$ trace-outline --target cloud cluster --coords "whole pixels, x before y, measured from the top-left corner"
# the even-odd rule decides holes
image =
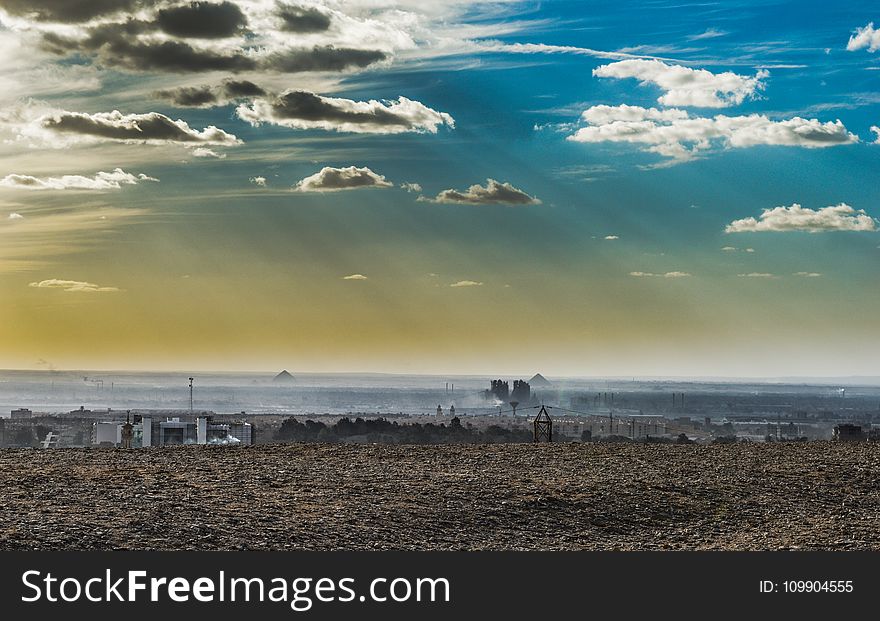
[[[141,114],[124,114],[117,110],[92,114],[62,110],[45,110],[32,101],[4,112],[0,117],[0,125],[20,139],[36,146],[62,148],[84,143],[115,142],[131,144],[173,144],[196,147],[201,146],[233,146],[242,143],[237,137],[214,126],[209,126],[201,130],[192,128],[183,120],[175,120],[156,112]]]
[[[848,131],[841,121],[826,122],[798,117],[777,121],[760,114],[737,116],[718,115],[711,117],[692,116],[686,111],[675,108],[662,110],[625,105],[615,106],[599,105],[586,109],[581,118],[588,125],[577,130],[568,140],[585,143],[609,142],[639,144],[646,151],[656,153],[676,161],[686,161],[705,151],[715,148],[741,148],[763,145],[795,146],[810,148],[822,148],[858,142],[858,137]]]
[[[873,22],[869,22],[865,27],[857,28],[854,34],[851,35],[846,47],[847,51],[855,51],[865,49],[872,53],[880,49],[880,29],[875,29]]]
[[[451,189],[443,190],[434,199],[419,198],[419,200],[441,203],[482,205],[498,204],[517,205],[534,205],[541,204],[540,200],[506,182],[502,183],[490,178],[484,187],[478,184],[472,185],[465,191]]]
[[[670,65],[659,60],[631,59],[599,66],[592,71],[595,77],[623,79],[628,78],[638,79],[642,85],[653,84],[665,92],[657,101],[664,106],[685,106],[718,108],[741,104],[748,97],[752,97],[764,87],[763,80],[770,74],[764,70],[760,71],[754,76],[743,76],[729,71],[717,74],[704,69],[694,69],[678,65]]]
[[[452,288],[458,288],[477,287],[482,286],[485,284],[482,282],[470,280],[462,280],[448,285]]]
[[[167,0],[161,3],[131,0],[0,0],[0,20],[9,28],[34,35],[45,50],[64,58],[73,56],[90,59],[102,66],[129,71],[185,73],[220,71],[232,73],[257,71],[290,73],[310,71],[337,72],[363,68],[386,59],[393,48],[414,46],[412,39],[400,28],[394,28],[393,12],[388,11],[385,20],[362,18],[335,10],[284,2],[232,0],[213,1]]]
[[[803,207],[795,203],[789,207],[783,206],[764,210],[758,218],[750,217],[734,221],[725,228],[725,233],[760,232],[776,232],[799,231],[814,233],[833,231],[877,231],[878,222],[863,210],[857,210],[844,203],[815,210]]]
[[[302,192],[329,192],[367,188],[384,188],[393,187],[393,183],[386,180],[384,176],[378,174],[366,167],[349,166],[341,168],[325,167],[318,172],[299,181],[294,187],[295,191]]]
[[[87,22],[99,17],[132,11],[144,4],[144,0],[0,0],[0,8],[12,16],[29,18],[39,22],[46,22],[64,24],[75,24]]]
[[[343,280],[354,281],[364,281],[368,280],[368,277],[362,274],[357,273],[342,277]]]
[[[4,187],[31,190],[86,190],[93,191],[116,190],[121,189],[123,185],[135,185],[140,181],[158,181],[158,179],[142,174],[135,175],[124,171],[119,167],[110,172],[97,172],[94,176],[90,177],[79,175],[65,175],[58,177],[36,177],[28,175],[10,174],[0,180],[0,186]]]
[[[117,292],[121,290],[116,287],[101,286],[90,282],[58,279],[53,278],[29,283],[29,287],[49,289],[61,289],[67,292],[84,292],[88,293],[103,292]]]
[[[267,123],[294,129],[318,129],[341,132],[383,134],[395,134],[409,132],[437,133],[439,126],[454,127],[454,120],[449,114],[431,109],[420,102],[401,97],[394,101],[383,102],[375,100],[363,101],[321,96],[310,92],[293,90],[272,98],[257,98],[249,104],[241,104],[236,111],[238,117],[255,126]]]

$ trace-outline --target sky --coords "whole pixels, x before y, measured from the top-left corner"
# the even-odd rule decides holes
[[[880,242],[876,183],[880,153],[880,12],[874,2],[647,2],[338,0],[143,1],[139,0],[0,0],[0,368],[114,369],[495,374],[539,371],[550,376],[879,376]]]

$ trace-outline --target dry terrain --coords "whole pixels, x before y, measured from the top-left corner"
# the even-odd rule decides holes
[[[591,444],[444,446],[267,445],[251,447],[187,447],[139,450],[91,449],[0,449],[0,549],[740,549],[880,549],[880,444],[802,444],[675,445]]]

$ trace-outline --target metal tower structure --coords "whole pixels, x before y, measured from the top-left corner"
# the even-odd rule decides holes
[[[544,405],[542,405],[534,420],[534,443],[552,442],[552,421]]]

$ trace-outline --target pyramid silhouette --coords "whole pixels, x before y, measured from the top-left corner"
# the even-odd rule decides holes
[[[539,373],[531,378],[528,383],[532,388],[551,387],[554,385]]]

